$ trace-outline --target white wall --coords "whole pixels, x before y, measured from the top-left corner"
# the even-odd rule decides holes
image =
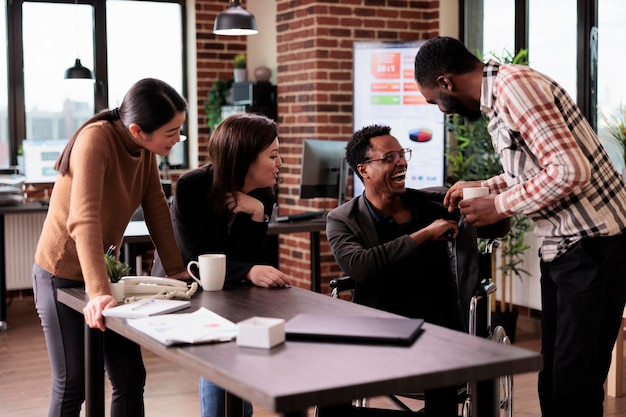
[[[523,274],[521,278],[514,276],[512,282],[513,293],[512,296],[512,301],[514,305],[522,306],[541,311],[541,305],[540,278],[540,272],[538,250],[540,246],[540,242],[531,231],[525,234],[525,243],[529,245],[529,249],[525,251],[521,268],[530,273],[527,275]],[[500,299],[500,291],[498,291],[497,299]],[[499,268],[499,261],[497,265]]]
[[[270,82],[275,85],[277,84],[276,74],[277,72],[277,45],[276,16],[277,12],[275,0],[260,0],[252,1],[248,0],[242,5],[255,16],[258,32],[257,34],[249,36],[247,40],[247,51],[248,79],[254,82],[254,69],[259,66],[266,66],[272,70],[272,74]]]
[[[440,14],[440,22],[439,35],[452,37],[458,39],[459,35],[459,9],[457,0],[441,0],[439,12]]]

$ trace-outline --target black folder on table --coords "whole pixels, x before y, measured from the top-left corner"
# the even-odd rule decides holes
[[[424,320],[417,318],[406,318],[400,317],[392,318],[323,314],[299,314],[285,323],[286,340],[299,341],[341,342],[371,344],[384,344],[408,346],[412,344],[420,333]]]

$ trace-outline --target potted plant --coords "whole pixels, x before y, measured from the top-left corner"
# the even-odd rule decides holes
[[[487,129],[488,119],[484,114],[476,122],[469,122],[459,115],[450,115],[446,121],[446,125],[452,135],[446,156],[448,163],[448,184],[461,180],[483,180],[498,175],[503,171],[497,155],[493,149],[491,139]],[[514,342],[518,310],[513,306],[512,297],[512,281],[514,276],[520,278],[529,274],[522,266],[524,252],[529,248],[524,239],[525,233],[531,230],[532,224],[526,215],[516,215],[511,218],[511,231],[501,240],[501,244],[494,254],[494,259],[499,258],[499,267],[495,267],[497,262],[492,265],[494,281],[499,290],[500,300],[492,304],[492,320],[493,326],[502,325],[511,341]],[[495,57],[499,62],[526,65],[527,50],[522,50],[514,56],[505,51],[504,58]],[[479,247],[483,248],[487,242],[479,241]]]
[[[238,54],[233,58],[234,70],[234,82],[243,82],[247,81],[247,59],[245,54]]]
[[[233,81],[232,79],[224,80],[226,79],[221,79],[214,82],[211,89],[208,94],[207,100],[205,103],[205,111],[207,115],[207,125],[212,129],[221,122],[221,107],[227,103],[226,100],[232,85]]]
[[[622,175],[626,183],[626,106],[620,105],[618,112],[618,116],[614,116],[608,117],[603,115],[602,117],[607,126],[610,137],[618,146],[621,153],[622,160],[624,164],[624,168],[622,170]]]
[[[112,296],[119,302],[122,301],[125,295],[124,290],[124,283],[119,281],[121,278],[127,275],[130,270],[130,266],[127,264],[122,262],[115,257],[114,252],[115,246],[110,246],[104,255],[104,259],[107,271],[109,277]]]

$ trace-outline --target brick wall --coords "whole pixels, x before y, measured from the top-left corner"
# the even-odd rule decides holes
[[[207,124],[207,118],[204,107],[209,92],[214,82],[220,79],[233,79],[233,59],[235,55],[246,52],[246,37],[217,36],[213,34],[213,27],[216,16],[228,7],[228,2],[221,0],[195,0],[196,26],[197,72],[198,116],[199,135],[198,142],[199,166],[208,162],[207,142],[210,136],[210,130]]]
[[[279,126],[283,163],[279,193],[279,213],[286,214],[322,209],[323,199],[302,200],[298,199],[302,142],[306,138],[334,140],[347,140],[352,132],[352,54],[353,40],[405,40],[426,39],[438,34],[439,1],[360,0],[323,1],[307,0],[277,0],[277,33],[278,65],[277,78]],[[281,269],[298,280],[298,285],[308,287],[310,280],[309,234],[281,235],[279,259]],[[321,254],[322,292],[328,292],[327,280],[342,275],[329,250],[324,234],[321,240]],[[326,200],[328,210],[337,206],[337,200]]]
[[[353,131],[352,120],[352,43],[357,40],[405,40],[426,39],[438,34],[439,22],[439,1],[379,0],[277,0],[277,85],[279,130],[283,163],[279,193],[279,214],[290,214],[323,208],[324,199],[302,200],[298,199],[302,141],[306,138],[333,140],[347,140]],[[245,51],[245,38],[215,37],[212,33],[214,17],[227,6],[225,1],[197,0],[196,4],[198,67],[199,124],[201,128],[199,142],[200,164],[206,157],[206,143],[209,134],[204,113],[204,102],[213,81],[219,78],[231,78],[232,58],[237,52]],[[310,287],[309,233],[280,235],[279,265],[281,269],[296,280],[296,286]],[[328,292],[327,280],[342,275],[329,250],[324,234],[321,236],[321,256],[322,292]],[[337,200],[326,200],[326,209],[336,208]]]

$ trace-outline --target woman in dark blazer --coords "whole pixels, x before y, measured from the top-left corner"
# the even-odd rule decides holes
[[[264,243],[275,198],[273,191],[282,161],[279,155],[279,146],[276,124],[270,119],[263,116],[251,114],[236,114],[225,119],[212,134],[208,147],[211,163],[183,175],[178,179],[170,212],[178,247],[185,262],[197,259],[198,255],[208,253],[225,253],[227,258],[226,285],[236,285],[248,282],[261,287],[282,287],[290,284],[288,277],[278,269],[264,262]],[[200,383],[201,417],[224,416],[224,391],[201,376]],[[159,257],[156,253],[152,275],[159,276],[163,275]],[[246,402],[244,406],[247,417],[252,415],[252,405]]]

